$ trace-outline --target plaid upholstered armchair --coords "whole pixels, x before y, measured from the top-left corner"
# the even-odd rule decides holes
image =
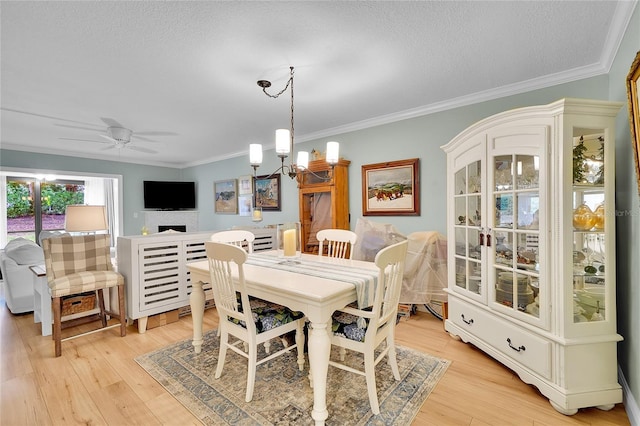
[[[113,270],[110,254],[110,237],[107,233],[97,235],[65,236],[49,238],[42,240],[48,284],[53,303],[53,338],[55,342],[55,357],[61,356],[61,341],[120,326],[120,336],[126,336],[126,322],[124,296],[124,277]],[[79,294],[91,291],[97,291],[102,328],[63,339],[61,337],[62,324],[61,320],[63,296]],[[104,300],[104,288],[117,287],[118,291],[119,312],[106,311]],[[107,325],[107,315],[120,319],[119,324]]]

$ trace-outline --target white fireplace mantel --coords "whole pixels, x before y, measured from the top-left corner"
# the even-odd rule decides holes
[[[186,226],[186,232],[198,232],[198,211],[144,211],[144,225],[147,229],[149,233],[155,233],[159,232],[159,226]]]

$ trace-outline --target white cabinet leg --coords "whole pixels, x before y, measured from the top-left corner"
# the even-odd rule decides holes
[[[138,331],[140,334],[144,334],[146,331],[147,326],[148,316],[143,317],[139,318],[138,319]]]

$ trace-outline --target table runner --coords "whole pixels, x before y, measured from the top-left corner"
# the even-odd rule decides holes
[[[357,266],[330,264],[323,262],[306,259],[297,259],[295,263],[283,263],[283,259],[273,255],[259,254],[249,254],[246,264],[272,268],[344,282],[352,283],[355,287],[357,296],[358,307],[362,309],[373,305],[378,275],[378,271]]]

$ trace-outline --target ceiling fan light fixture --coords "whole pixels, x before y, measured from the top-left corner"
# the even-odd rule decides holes
[[[128,129],[120,127],[109,127],[108,130],[109,136],[119,142],[125,143],[125,144],[130,142],[132,131]]]

